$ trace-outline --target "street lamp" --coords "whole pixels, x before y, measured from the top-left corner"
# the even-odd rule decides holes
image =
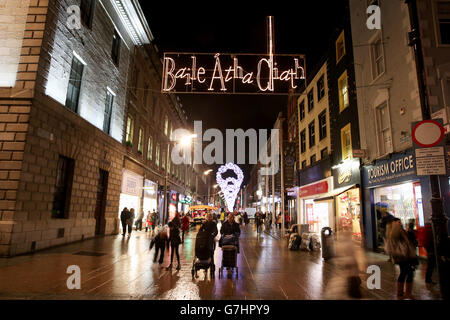
[[[197,137],[197,135],[195,134],[191,134],[187,135],[184,135],[173,141],[169,141],[167,145],[166,163],[165,172],[164,196],[164,207],[163,222],[163,226],[166,222],[166,217],[168,217],[168,201],[167,191],[168,173],[169,175],[168,168],[168,164],[170,160],[169,154],[170,152],[170,143],[172,142],[176,142],[178,141],[182,146],[186,146],[190,145],[191,140]],[[187,166],[186,169],[187,171]]]
[[[210,190],[209,179],[209,175],[212,171],[213,173],[213,169],[210,169],[203,172],[203,174],[207,176],[207,187],[208,185],[207,201],[206,205],[209,205],[210,197]]]

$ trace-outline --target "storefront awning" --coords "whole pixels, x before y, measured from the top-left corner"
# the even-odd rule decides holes
[[[320,198],[314,199],[315,202],[329,200],[333,199],[334,197],[339,195],[343,193],[348,190],[352,189],[357,185],[355,184],[344,187],[335,189],[330,192],[327,193],[322,195]]]

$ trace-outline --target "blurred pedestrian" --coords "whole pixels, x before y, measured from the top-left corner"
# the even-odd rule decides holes
[[[128,235],[130,238],[132,231],[132,229],[135,217],[135,212],[134,208],[131,208],[129,212],[129,216],[126,222],[128,227]]]
[[[428,284],[435,284],[432,280],[432,278],[433,272],[436,266],[436,260],[434,244],[434,239],[431,222],[430,224],[429,222],[425,224],[424,229],[424,241],[423,246],[426,250],[427,254],[427,265],[425,281]]]
[[[141,212],[138,216],[137,220],[136,221],[136,230],[142,231],[142,222],[144,217],[144,213],[142,210]]]
[[[167,231],[165,230],[161,230],[152,240],[150,246],[150,251],[154,245],[155,247],[155,252],[153,261],[154,263],[157,261],[158,253],[160,252],[159,264],[161,265],[163,262],[164,258],[164,254],[166,246],[168,246],[168,242]]]
[[[152,231],[154,231],[156,226],[158,225],[159,221],[159,213],[154,210],[153,209],[152,218],[151,216],[151,221]]]
[[[121,235],[125,236],[127,228],[127,220],[129,219],[130,215],[130,213],[127,207],[125,207],[122,211],[120,217],[120,219],[122,224],[123,234]]]
[[[415,269],[418,264],[418,259],[416,253],[416,249],[410,235],[403,228],[400,219],[395,218],[391,223],[386,235],[387,241],[386,249],[392,258],[394,263],[399,265],[400,269],[400,274],[397,283],[397,297],[400,299],[406,298],[407,299],[414,299],[412,294],[414,273]],[[406,282],[406,291],[405,288],[405,280]]]
[[[175,216],[175,218],[170,222],[169,223],[169,240],[171,251],[171,257],[170,264],[167,268],[167,270],[173,269],[172,268],[172,267],[174,252],[176,255],[178,264],[176,269],[179,270],[181,269],[179,251],[179,246],[181,242],[179,225],[180,225],[177,220],[177,216]]]
[[[225,219],[225,213],[223,210],[220,216],[220,220],[222,224],[223,223]]]
[[[217,236],[218,232],[217,226],[216,222],[213,221],[213,217],[211,213],[206,214],[206,220],[202,225],[203,230],[207,231],[208,234],[210,238],[211,256],[211,269],[213,273],[215,270],[214,258],[215,244],[215,237]]]
[[[190,221],[188,216],[186,214],[182,217],[181,221],[182,237],[181,243],[184,243],[184,239],[185,233],[187,233],[189,230]]]
[[[146,233],[151,226],[151,213],[149,210],[145,219],[145,231]]]
[[[276,218],[276,225],[280,230],[281,228],[281,214],[278,214]]]

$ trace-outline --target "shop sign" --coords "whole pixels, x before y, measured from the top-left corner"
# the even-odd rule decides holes
[[[140,197],[142,191],[143,177],[136,174],[130,171],[126,170],[123,171],[122,188],[122,193],[128,194],[129,195],[136,196]]]
[[[413,149],[409,149],[403,154],[394,154],[391,159],[376,161],[375,165],[367,166],[363,166],[363,182],[365,187],[369,188],[380,185],[399,183],[410,179],[415,176],[416,172],[415,158],[413,154]]]
[[[412,123],[412,136],[414,143],[414,147],[416,159],[417,176],[438,175],[446,175],[445,146],[444,144],[445,130],[442,119],[437,119],[433,120],[428,120]]]
[[[327,193],[329,188],[328,181],[323,181],[318,183],[303,187],[302,186],[299,190],[299,197],[302,198],[319,194],[326,193]]]
[[[360,159],[354,159],[352,160],[346,160],[343,164],[333,167],[334,188],[338,188],[343,187],[350,185],[359,184],[360,182]]]
[[[177,200],[177,194],[175,192],[171,192],[171,197],[172,201],[176,202]]]
[[[299,192],[299,187],[292,187],[294,188],[290,188],[286,189],[287,193],[288,196],[291,197],[297,197],[297,196]]]

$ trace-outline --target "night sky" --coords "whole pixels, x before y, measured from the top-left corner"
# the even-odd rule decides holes
[[[155,38],[154,42],[162,53],[171,51],[175,52],[232,53],[252,53],[259,54],[267,52],[266,36],[266,18],[270,15],[274,15],[275,29],[275,54],[306,54],[306,70],[312,70],[326,51],[329,37],[336,22],[340,20],[345,0],[322,1],[318,0],[277,1],[267,2],[242,1],[238,2],[221,1],[198,2],[200,1],[167,2],[166,6],[156,5],[154,1],[139,0],[143,9],[152,32]],[[202,120],[204,130],[210,128],[227,129],[272,128],[278,113],[287,104],[287,96],[251,95],[198,95],[182,94],[180,98],[191,123],[195,120]],[[247,178],[251,166],[242,166]]]

